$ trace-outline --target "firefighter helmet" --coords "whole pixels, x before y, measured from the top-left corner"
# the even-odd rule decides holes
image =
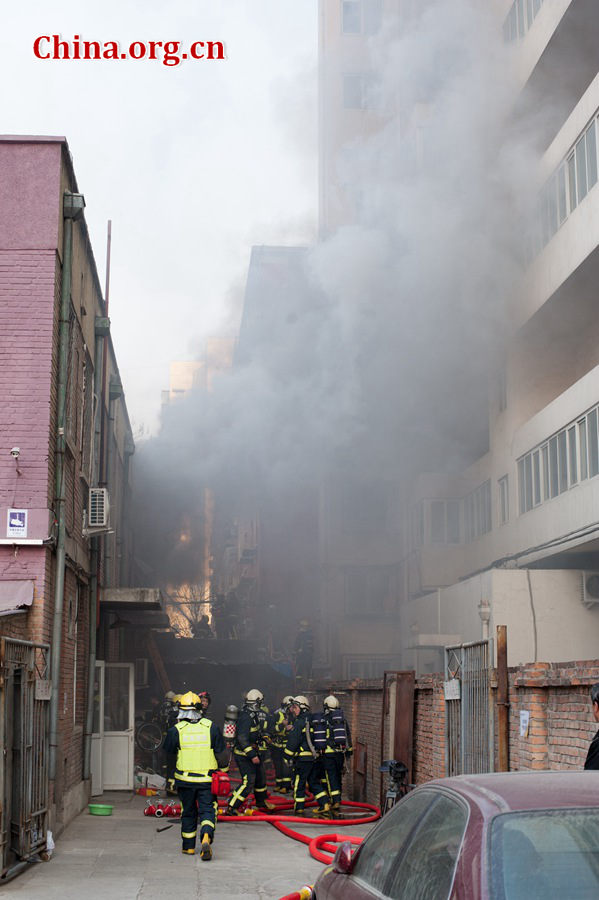
[[[201,702],[199,696],[191,691],[189,691],[180,697],[180,707],[183,709],[195,709],[199,707]]]
[[[299,695],[293,698],[293,703],[299,706],[300,710],[306,711],[310,711],[310,702],[304,695]]]
[[[165,700],[172,701],[174,701],[175,696],[176,696],[174,692],[170,690],[165,693]]]
[[[260,690],[256,689],[252,689],[247,692],[245,699],[245,705],[250,708],[256,710],[260,709],[264,699],[264,695]]]
[[[324,709],[332,710],[333,709],[337,709],[341,706],[338,700],[334,695],[329,695],[324,699],[323,704]]]
[[[173,695],[171,702],[173,703],[180,704],[182,696],[180,693],[178,693]]]
[[[292,695],[288,695],[284,697],[282,701],[282,705],[283,707],[287,707],[292,703],[294,699]]]

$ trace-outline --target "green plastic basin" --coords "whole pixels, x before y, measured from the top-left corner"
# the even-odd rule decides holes
[[[112,805],[92,803],[93,804],[88,804],[89,813],[92,815],[103,816],[108,816],[112,815],[113,809]]]

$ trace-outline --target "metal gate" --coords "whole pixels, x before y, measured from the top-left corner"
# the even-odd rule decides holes
[[[0,859],[2,875],[16,862],[30,858],[46,848],[48,816],[48,715],[50,691],[49,672],[50,649],[48,645],[7,638],[0,638],[0,746],[3,750],[0,766]]]
[[[492,640],[484,640],[445,648],[445,684],[446,736],[446,771],[448,776],[463,774],[491,772],[494,768],[494,726],[492,696],[492,673],[493,649]]]

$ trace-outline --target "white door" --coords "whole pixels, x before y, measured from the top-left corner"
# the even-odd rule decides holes
[[[105,663],[104,674],[104,684],[102,760],[103,786],[104,790],[133,789],[134,753],[134,665],[127,663]]]
[[[104,690],[104,661],[96,661],[94,677],[94,708],[91,747],[91,796],[97,796],[103,793],[103,784],[102,761],[104,728],[103,730]]]

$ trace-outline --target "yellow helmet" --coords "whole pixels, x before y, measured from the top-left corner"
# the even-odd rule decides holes
[[[200,705],[201,703],[199,696],[195,692],[189,691],[180,697],[180,707],[183,709],[194,709]]]

